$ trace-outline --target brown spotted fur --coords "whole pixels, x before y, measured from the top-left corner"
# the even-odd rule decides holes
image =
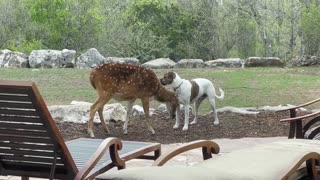
[[[88,131],[91,137],[94,137],[92,130],[93,122],[93,118],[96,112],[98,111],[102,124],[105,128],[105,132],[110,132],[109,131],[103,120],[102,110],[104,105],[112,98],[121,101],[129,101],[128,108],[127,119],[124,125],[124,129],[126,134],[127,123],[131,109],[133,104],[136,99],[141,99],[145,113],[145,116],[147,120],[147,124],[150,131],[154,132],[149,121],[149,102],[152,97],[161,102],[167,103],[167,104],[173,119],[174,117],[176,108],[178,105],[178,100],[174,93],[166,90],[161,84],[155,73],[150,69],[145,68],[141,66],[134,65],[121,63],[108,63],[99,66],[92,70],[90,76],[90,81],[92,85],[97,91],[97,99],[95,103],[91,106],[90,110],[90,114],[88,126]]]

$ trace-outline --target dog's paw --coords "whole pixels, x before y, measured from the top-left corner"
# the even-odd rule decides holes
[[[188,126],[184,126],[182,130],[184,131],[188,130]]]
[[[173,127],[173,129],[178,129],[179,125],[177,124],[176,123]]]
[[[198,121],[194,120],[189,124],[196,124],[197,122]]]
[[[219,123],[219,121],[214,121],[214,125],[218,125]]]

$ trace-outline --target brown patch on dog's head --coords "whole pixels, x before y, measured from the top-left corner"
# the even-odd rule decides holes
[[[191,85],[192,84],[191,92],[190,101],[191,102],[196,98],[199,93],[199,86],[195,81],[191,80],[190,81]]]
[[[160,79],[160,81],[162,85],[166,85],[171,84],[176,77],[176,74],[173,72],[169,72],[165,74],[164,73],[164,77]]]

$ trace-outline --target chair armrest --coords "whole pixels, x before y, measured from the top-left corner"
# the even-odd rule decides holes
[[[314,100],[300,105],[287,108],[276,111],[278,112],[290,110],[297,109],[302,107],[307,106],[314,103],[319,102],[320,102],[320,98]]]
[[[306,118],[313,117],[319,115],[320,115],[320,111],[316,112],[315,112],[307,115],[290,118],[282,119],[281,118],[280,122],[292,121],[305,119]]]
[[[178,155],[187,151],[198,148],[202,148],[202,151],[204,160],[211,158],[213,156],[210,154],[218,154],[220,150],[219,145],[216,143],[212,141],[206,140],[196,140],[198,141],[193,141],[185,144],[181,146],[175,148],[168,152],[161,155],[152,165],[153,166],[161,166],[171,159],[177,155]]]
[[[100,145],[95,152],[89,159],[83,167],[83,168],[79,170],[79,171],[75,177],[74,180],[81,180],[85,179],[85,178],[95,166],[104,155],[107,150],[110,149],[109,151],[110,153],[110,157],[113,163],[117,166],[125,167],[125,161],[122,160],[119,156],[118,151],[122,149],[122,143],[120,139],[116,138],[106,138]]]

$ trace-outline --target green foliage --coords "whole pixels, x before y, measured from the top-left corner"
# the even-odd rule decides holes
[[[249,57],[250,55],[254,55],[256,51],[255,47],[256,37],[255,30],[256,32],[256,26],[254,22],[252,20],[245,17],[239,17],[237,20],[238,27],[237,34],[237,45],[236,49],[238,50],[238,57],[243,58]]]
[[[80,53],[85,51],[89,48],[96,47],[104,56],[129,56],[139,58],[143,62],[160,57],[169,57],[175,60],[183,58],[199,58],[207,60],[230,57],[230,56],[244,58],[252,56],[277,56],[282,59],[287,60],[294,56],[303,54],[314,55],[320,54],[319,48],[320,34],[320,11],[318,1],[284,0],[250,0],[197,1],[187,0],[62,0],[0,0],[0,49],[8,48],[19,51],[30,52],[33,48],[64,49],[73,49]]]
[[[0,2],[0,25],[1,23],[0,30],[0,48],[7,48],[21,44],[22,41],[28,41],[32,39],[35,32],[36,32],[34,23],[32,23],[31,19],[27,11],[25,4],[23,2],[25,1],[13,0],[9,1],[7,0],[3,0],[1,1]]]
[[[179,49],[175,49],[180,42],[185,41],[189,41],[194,31],[198,24],[197,21],[197,16],[194,15],[183,9],[175,4],[167,5],[158,0],[137,0],[133,5],[128,8],[126,12],[127,18],[127,25],[131,26],[135,29],[143,29],[151,32],[155,35],[159,37],[163,37],[167,38],[169,42],[168,47],[172,49],[173,53],[169,54],[170,58],[174,59],[178,59],[186,55],[185,53]]]
[[[73,49],[77,50],[87,48],[94,44],[97,39],[98,34],[103,30],[103,18],[99,13],[98,4],[98,0],[85,1],[77,0],[27,0],[28,6],[32,20],[38,24],[42,24],[45,28],[42,29],[38,34],[37,38],[41,39],[46,38],[46,41],[44,41],[44,45],[53,49],[62,49],[66,48]]]
[[[70,13],[68,10],[68,4],[65,3],[61,0],[29,0],[28,2],[28,6],[30,10],[30,14],[33,21],[39,24],[42,24],[48,26],[48,28],[49,32],[45,31],[41,32],[42,33],[47,34],[48,41],[45,42],[46,46],[50,44],[50,47],[56,49],[60,48],[60,43],[62,42],[64,33],[68,33],[67,23],[70,22],[71,18]]]
[[[301,29],[305,44],[306,50],[306,54],[313,55],[319,55],[320,53],[320,43],[319,45],[320,39],[320,7],[319,7],[314,4],[310,4],[312,5],[308,8],[303,8],[302,15],[301,25]]]
[[[7,46],[9,47],[7,48],[13,51],[16,51],[25,53],[29,54],[32,50],[35,50],[44,48],[44,47],[40,41],[36,40],[32,40],[28,41],[27,40],[23,40],[17,43],[13,42],[14,41],[9,41]]]
[[[166,37],[161,37],[155,36],[152,32],[148,31],[140,30],[136,30],[136,32],[126,32],[128,33],[121,35],[121,39],[117,39],[117,41],[112,42],[112,46],[111,50],[113,50],[117,56],[124,57],[135,57],[142,63],[146,62],[150,60],[162,57],[166,57],[169,53],[170,55],[171,49],[166,45],[169,43]]]

